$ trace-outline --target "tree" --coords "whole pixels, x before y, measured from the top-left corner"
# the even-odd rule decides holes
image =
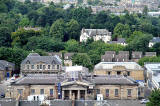
[[[114,34],[113,39],[119,38],[123,38],[121,37],[125,38],[129,37],[131,33],[131,31],[129,25],[125,24],[126,25],[119,23],[118,23],[114,29]]]
[[[160,55],[160,43],[155,43],[157,44],[154,44],[152,48],[155,53],[156,51],[157,55]]]
[[[54,38],[55,38],[59,39],[63,41],[65,32],[65,24],[63,20],[64,19],[59,19],[55,21],[52,25],[50,29],[50,34],[49,32],[50,36],[52,36]]]
[[[140,51],[145,52],[149,50],[148,44],[149,46],[149,42],[152,38],[152,35],[148,34],[143,34],[143,35],[136,37],[126,46],[126,50],[133,51]]]
[[[30,30],[26,30],[22,28],[18,30],[17,31],[12,33],[11,36],[12,42],[12,46],[15,46],[22,47],[22,46],[27,44],[29,38],[33,36],[40,36],[41,35],[41,31]]]
[[[146,5],[143,10],[143,14],[146,15],[148,14],[148,7]]]
[[[22,27],[29,26],[30,21],[29,20],[26,16],[24,19],[23,17],[19,23],[20,24],[18,25]]]
[[[160,57],[159,57],[153,56],[155,57],[145,57],[141,58],[138,62],[141,66],[143,66],[145,62],[160,62]]]
[[[146,106],[160,106],[160,89],[154,89],[151,93],[150,98],[149,96],[149,101]]]
[[[20,65],[23,59],[24,60],[26,58],[29,53],[29,52],[26,51],[22,49],[18,48],[9,48],[1,47],[0,50],[0,57],[3,61],[3,59],[8,61],[11,62],[15,63],[16,67],[14,68],[19,69],[20,67]]]
[[[11,46],[11,32],[9,28],[7,27],[0,27],[0,46],[7,46],[7,47]]]
[[[76,40],[72,39],[68,41],[67,41],[65,45],[65,50],[67,50],[69,52],[78,52],[79,46],[80,46],[78,42]]]
[[[70,22],[69,21],[66,25],[67,29],[66,27],[68,38],[69,39],[74,39],[79,40],[80,31],[80,27],[77,21],[73,19],[71,19]]]
[[[72,59],[73,65],[81,65],[90,69],[90,71],[93,67],[91,63],[91,61],[88,55],[86,54],[78,54],[74,55]]]

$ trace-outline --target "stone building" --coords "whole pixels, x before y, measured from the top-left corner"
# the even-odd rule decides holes
[[[94,41],[102,40],[103,41],[106,43],[110,41],[111,41],[111,32],[107,31],[109,30],[103,29],[82,29],[80,37],[80,42],[86,42],[88,38],[89,39],[93,38]]]
[[[40,73],[51,74],[58,73],[62,71],[62,64],[61,59],[56,56],[40,56],[39,54],[35,53],[31,53],[22,61],[21,66],[21,73],[24,74],[31,74]]]
[[[103,94],[104,99],[137,99],[138,97],[138,86],[139,84],[132,79],[128,77],[120,76],[116,76],[117,75],[113,76],[99,76],[94,78],[95,84],[95,88],[96,94]]]
[[[27,100],[27,97],[31,95],[45,95],[49,98],[58,98],[57,88],[57,84],[59,80],[58,81],[57,75],[51,74],[27,74],[27,75],[18,79],[14,82],[12,83],[10,88],[8,88],[9,90],[6,94],[6,98],[17,98],[19,95],[22,100]]]
[[[73,53],[64,53],[64,65],[67,66],[72,66],[72,56],[75,54]]]
[[[114,51],[106,51],[104,55],[101,56],[101,61],[104,62],[114,62],[115,60],[116,52]]]
[[[58,52],[49,52],[48,55],[50,56],[54,56],[57,55],[61,60],[63,58],[62,53]]]
[[[142,52],[134,51],[133,50],[132,55],[131,57],[133,62],[139,62],[137,61],[143,57],[143,56]]]
[[[94,71],[94,75],[120,75],[129,76],[138,81],[144,81],[144,71],[142,67],[135,62],[102,62],[98,63],[96,66],[95,64]]]
[[[127,44],[125,38],[118,38],[117,41],[110,41],[109,44],[120,44],[118,45],[126,46]]]
[[[147,57],[157,56],[156,53],[157,52],[146,52],[145,55]]]
[[[11,77],[15,69],[15,64],[7,61],[5,60],[0,60],[0,82],[6,78],[9,77]]]

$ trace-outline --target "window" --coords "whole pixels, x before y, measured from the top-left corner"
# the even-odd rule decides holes
[[[40,65],[40,69],[42,69],[42,65]]]
[[[121,75],[121,71],[117,71],[117,75]]]
[[[57,65],[57,69],[59,69],[59,65]]]
[[[44,93],[44,89],[40,89],[40,94],[43,95]]]
[[[43,67],[44,70],[46,68],[44,64]]]
[[[18,92],[21,96],[23,93],[23,89],[17,89]]]
[[[27,69],[29,69],[29,65],[27,65]]]
[[[115,95],[117,98],[118,94],[118,89],[115,89]]]
[[[127,72],[127,75],[130,76],[130,72]]]
[[[110,73],[112,72],[108,72],[108,75],[112,74]]]
[[[55,65],[52,65],[52,69],[55,69]]]
[[[127,93],[130,98],[131,96],[131,89],[127,89]]]
[[[37,65],[37,69],[39,69],[39,65]]]
[[[100,94],[100,89],[97,89],[96,92],[98,94]]]
[[[31,89],[31,94],[34,95],[35,93],[35,89]]]
[[[34,69],[34,65],[33,66],[32,64],[31,69]]]
[[[109,89],[106,89],[106,97],[109,97]]]
[[[53,96],[53,92],[54,93],[52,88],[51,90],[50,88],[50,96]]]
[[[50,65],[48,65],[48,69],[50,69]]]

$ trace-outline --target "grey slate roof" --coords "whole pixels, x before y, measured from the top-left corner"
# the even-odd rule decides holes
[[[109,32],[110,34],[109,35],[111,36],[111,32],[107,31],[109,30],[103,29],[83,29],[81,30],[85,32],[90,36],[103,35],[108,35]]]
[[[7,61],[5,60],[0,60],[0,71],[5,70],[6,70],[6,67],[12,67],[13,71],[14,70],[15,64]]]
[[[73,53],[64,53],[64,59],[72,59],[72,56],[75,54]]]
[[[39,62],[43,62],[47,64],[53,64],[51,63],[56,64],[61,64],[61,60],[60,62],[55,56],[41,56],[36,53],[31,53],[25,58],[27,59],[23,60],[21,64],[26,64],[27,60],[28,62],[29,60],[30,64],[35,64]]]
[[[116,41],[110,41],[107,43],[111,44],[115,44],[122,43],[126,43],[126,42],[125,38],[118,38],[118,40]]]
[[[138,59],[142,58],[142,54],[143,56],[142,52],[137,51],[133,51],[132,54],[132,59]]]
[[[31,74],[28,75],[23,77],[19,79],[13,83],[11,84],[16,85],[53,85],[58,82],[58,80],[57,75],[53,74],[39,74],[29,75]]]
[[[94,80],[95,84],[99,84],[99,85],[103,84],[108,85],[138,85],[138,83],[136,83],[136,81],[128,77],[113,75],[111,76],[100,76],[94,77]]]
[[[55,56],[56,55],[60,57],[61,59],[62,57],[62,53],[58,52],[52,52],[48,53],[49,55],[50,56]]]
[[[108,54],[112,54],[112,55],[117,53],[114,51],[105,51],[105,55]]]
[[[160,42],[160,37],[153,37],[153,39],[149,42],[158,43]]]
[[[156,52],[147,52],[146,51],[145,56],[156,56]]]

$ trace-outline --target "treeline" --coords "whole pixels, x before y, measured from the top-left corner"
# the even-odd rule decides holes
[[[16,63],[16,66],[19,67],[19,63],[25,58],[27,54],[33,50],[38,52],[42,55],[46,55],[46,52],[68,52],[83,53],[87,53],[86,59],[88,63],[87,66],[83,56],[76,55],[78,56],[73,59],[74,64],[84,65],[92,69],[94,65],[100,62],[101,56],[105,51],[109,50],[113,50],[117,51],[121,50],[136,51],[144,51],[142,52],[151,51],[156,51],[160,55],[160,44],[153,45],[153,48],[148,48],[148,44],[152,37],[156,37],[159,36],[160,28],[160,18],[150,17],[146,13],[140,14],[129,14],[126,11],[126,15],[121,16],[117,16],[112,14],[108,11],[104,11],[97,14],[92,14],[91,8],[74,7],[73,5],[69,8],[65,10],[63,9],[63,5],[56,5],[53,3],[46,5],[40,3],[34,2],[33,3],[27,0],[23,3],[15,0],[1,0],[0,5],[0,58]],[[93,42],[93,39],[89,39],[86,43],[80,43],[79,41],[80,33],[82,28],[102,29],[103,28],[107,29],[112,32],[112,39],[115,40],[118,38],[126,38],[128,45],[126,47],[119,45],[110,44],[106,44],[101,41]],[[40,28],[40,30],[25,30],[24,27],[29,27]]]

